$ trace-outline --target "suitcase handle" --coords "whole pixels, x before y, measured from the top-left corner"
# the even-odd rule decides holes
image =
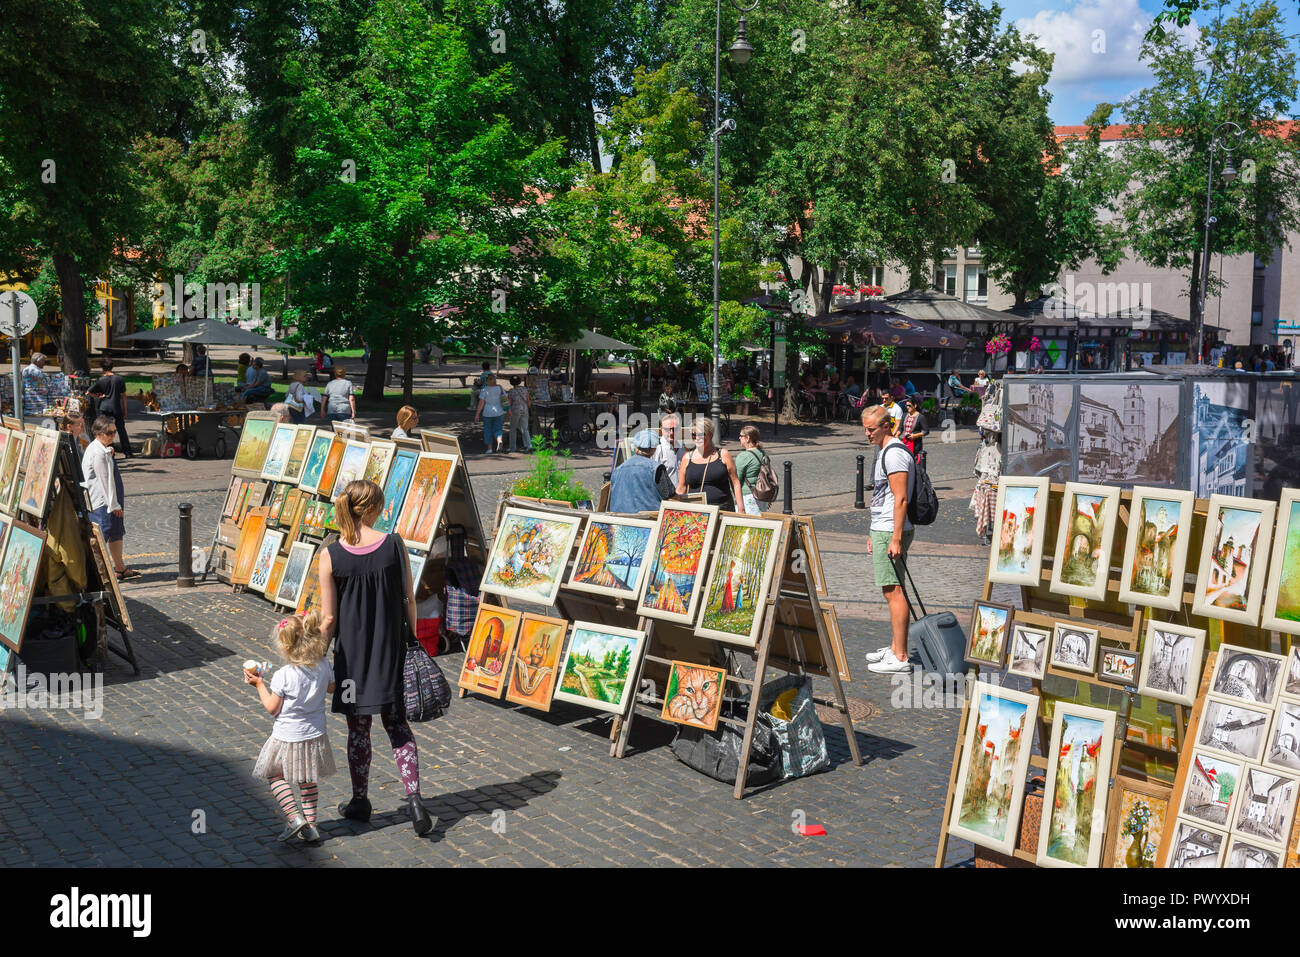
[[[905,578],[915,594],[917,602],[921,610],[921,615],[924,616],[928,614],[919,593],[904,561],[890,557],[890,561],[894,568],[896,577],[898,578],[909,613],[914,621],[920,620],[916,613],[908,594],[907,588],[903,583]],[[902,574],[898,573],[901,565]]]

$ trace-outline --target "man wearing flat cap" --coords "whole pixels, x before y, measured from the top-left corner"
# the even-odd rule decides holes
[[[664,466],[653,457],[660,444],[660,438],[654,431],[647,429],[639,432],[633,437],[632,444],[636,454],[615,469],[611,477],[609,508],[612,512],[631,513],[645,511],[657,511],[662,500],[673,497],[675,486]]]

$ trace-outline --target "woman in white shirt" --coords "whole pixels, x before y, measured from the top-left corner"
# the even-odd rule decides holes
[[[119,581],[139,577],[140,572],[126,567],[123,555],[124,523],[124,489],[120,474],[116,466],[112,447],[116,434],[115,420],[110,416],[100,416],[93,423],[94,440],[87,447],[82,459],[83,485],[87,491],[91,509],[90,518],[103,532]]]
[[[400,408],[396,414],[397,426],[390,435],[392,439],[404,439],[411,438],[411,432],[418,426],[418,411],[410,405]]]
[[[484,437],[487,454],[498,452],[503,440],[504,401],[504,392],[497,383],[495,375],[487,375],[484,386],[480,389],[475,421],[482,419],[484,427]]]

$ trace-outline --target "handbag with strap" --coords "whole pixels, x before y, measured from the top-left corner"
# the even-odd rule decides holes
[[[403,675],[403,701],[407,720],[413,722],[423,722],[441,717],[449,708],[452,696],[450,687],[445,677],[436,663],[410,631],[409,625],[404,616],[406,641]]]

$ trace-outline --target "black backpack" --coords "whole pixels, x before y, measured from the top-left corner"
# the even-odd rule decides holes
[[[937,518],[939,503],[937,495],[928,477],[927,470],[922,462],[917,462],[915,470],[915,479],[913,493],[907,504],[907,517],[914,526],[932,525]]]

